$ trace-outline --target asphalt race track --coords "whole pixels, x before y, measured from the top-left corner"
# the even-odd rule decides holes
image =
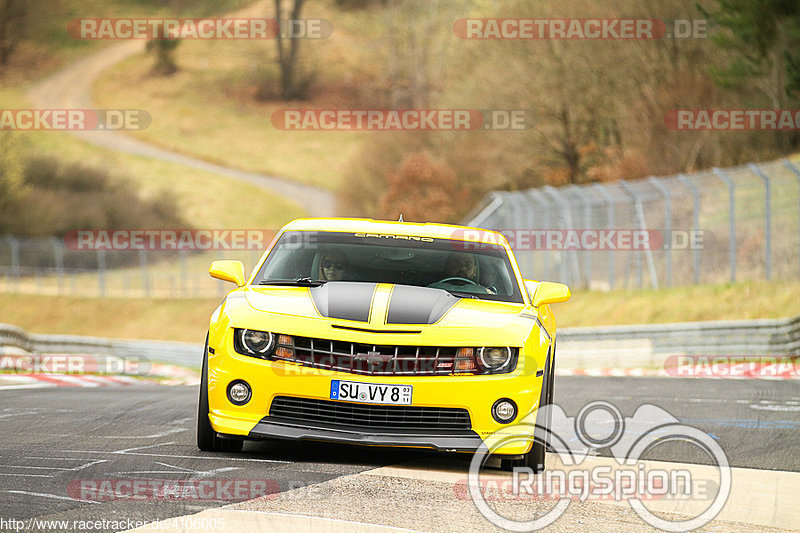
[[[82,480],[130,479],[159,479],[268,480],[271,490],[287,491],[308,488],[339,478],[401,463],[418,462],[466,472],[469,457],[431,452],[278,441],[246,443],[241,454],[215,454],[199,452],[194,442],[197,387],[135,386],[91,388],[60,387],[36,389],[0,390],[0,531],[13,531],[8,519],[25,521],[25,530],[41,530],[32,519],[100,520],[129,519],[151,521],[189,514],[231,503],[237,498],[216,500],[76,501],[74,487]],[[710,379],[561,377],[556,381],[556,403],[573,416],[588,402],[600,399],[613,403],[626,416],[631,416],[638,406],[647,403],[657,405],[686,424],[702,429],[720,444],[734,467],[800,472],[800,383],[794,381]],[[702,463],[702,457],[680,456],[679,448],[656,448],[649,459]],[[423,517],[414,528],[428,530]],[[362,516],[365,522],[381,522]],[[335,503],[347,507],[347,500]]]

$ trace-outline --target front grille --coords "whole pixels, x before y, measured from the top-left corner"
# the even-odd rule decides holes
[[[448,375],[452,373],[457,347],[391,346],[371,345],[339,341],[301,337],[294,337],[294,358],[280,357],[280,359],[295,361],[306,366],[365,375]]]
[[[270,408],[269,416],[302,424],[313,422],[370,429],[470,430],[471,422],[467,409],[411,406],[377,405],[360,404],[282,396],[276,396]]]

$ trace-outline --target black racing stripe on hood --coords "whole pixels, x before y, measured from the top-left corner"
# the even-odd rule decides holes
[[[329,282],[324,285],[310,289],[311,296],[318,311],[324,317],[368,322],[373,297],[377,284],[373,283],[343,282]]]
[[[404,286],[395,286],[390,298],[386,324],[433,324],[443,317],[460,299],[444,290],[424,287]]]

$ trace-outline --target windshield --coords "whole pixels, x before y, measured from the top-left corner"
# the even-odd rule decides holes
[[[295,281],[299,284],[307,284],[312,280],[316,282],[345,281],[399,284],[444,289],[458,296],[521,303],[522,299],[508,255],[502,246],[491,244],[469,245],[457,240],[358,233],[293,231],[284,233],[271,251],[254,281],[255,285]]]

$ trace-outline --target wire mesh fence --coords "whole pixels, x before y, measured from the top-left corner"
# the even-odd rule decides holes
[[[642,288],[761,279],[788,279],[800,277],[800,166],[786,159],[763,164],[711,170],[693,174],[557,188],[548,186],[524,191],[491,193],[466,225],[502,231],[509,238],[525,278],[562,281],[576,287],[604,290],[615,288]],[[65,245],[65,239],[0,236],[0,291],[33,294],[115,297],[222,297],[232,286],[209,277],[207,268],[213,259],[242,259],[248,272],[254,267],[263,251],[259,249],[199,250],[81,250]]]
[[[175,298],[198,297],[221,297],[232,288],[230,284],[213,279],[207,274],[211,261],[218,259],[237,259],[243,261],[247,269],[253,269],[263,251],[255,250],[177,251],[151,250],[75,250],[65,246],[63,238],[23,238],[6,236],[0,238],[0,292],[52,295],[69,295],[95,297],[162,297]]]
[[[763,164],[751,164],[725,169],[716,168],[693,174],[555,188],[547,186],[523,191],[490,193],[481,208],[466,224],[470,226],[502,231],[509,239],[525,276],[534,279],[557,280],[579,287],[598,289],[657,287],[763,279],[787,279],[800,277],[800,166],[784,159]]]

